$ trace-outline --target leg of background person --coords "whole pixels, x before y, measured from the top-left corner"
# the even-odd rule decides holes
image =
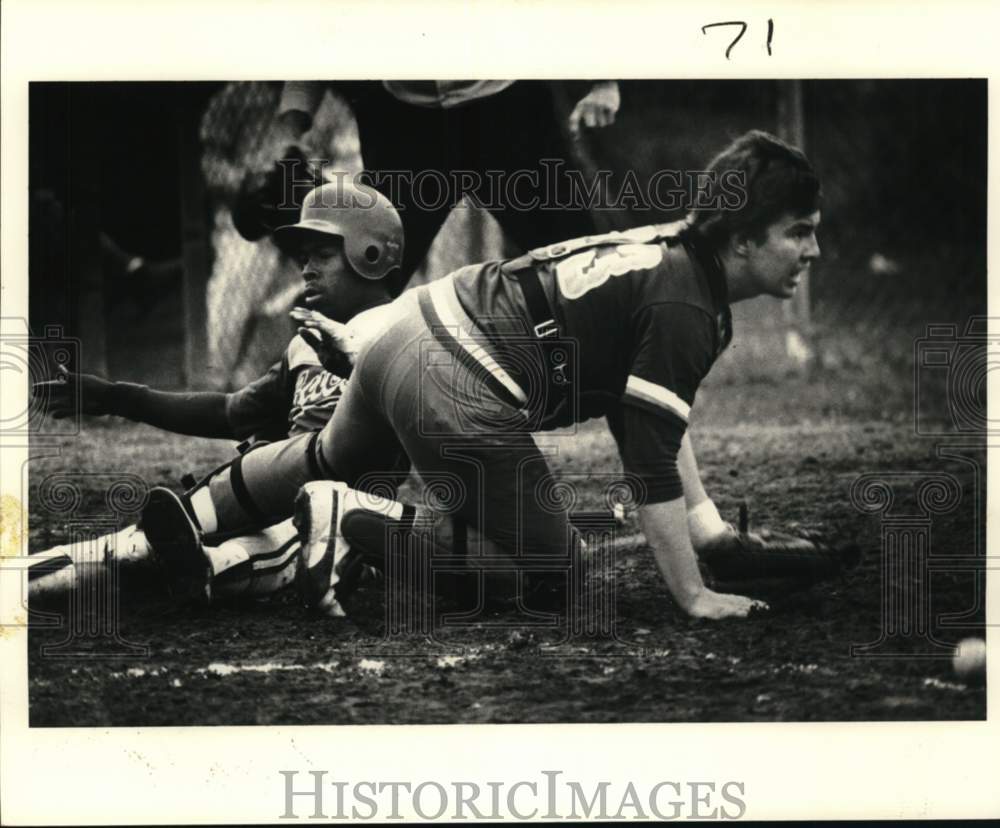
[[[393,202],[399,212],[404,232],[404,255],[400,273],[401,285],[407,284],[414,271],[422,265],[437,234],[460,195],[451,190],[450,172],[458,153],[458,137],[451,125],[451,116],[445,111],[403,103],[387,92],[381,83],[371,83],[353,95],[350,101],[356,117],[364,167],[370,182]]]
[[[505,203],[487,202],[490,192],[480,193],[480,197],[514,243],[524,250],[595,233],[597,229],[590,209],[584,203],[572,203],[567,174],[571,170],[580,175],[585,186],[592,186],[588,174],[581,169],[574,158],[552,95],[551,84],[541,81],[519,81],[499,94],[483,100],[465,112],[467,161],[475,169],[501,169],[509,176],[523,170],[537,176],[537,185],[522,174],[513,189],[505,188]],[[548,166],[540,164],[544,158]]]

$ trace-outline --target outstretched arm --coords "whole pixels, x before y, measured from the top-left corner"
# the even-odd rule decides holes
[[[641,480],[643,505],[639,507],[640,524],[671,594],[689,615],[714,619],[746,616],[756,603],[746,597],[717,593],[707,588],[702,580],[689,529],[689,505],[699,506],[707,500],[699,476],[687,427],[696,389],[714,359],[714,320],[681,304],[659,303],[648,308],[634,320],[637,351],[618,411],[609,420],[617,438],[625,470]]]
[[[641,412],[623,408],[608,417],[627,469],[647,482],[647,490],[656,502],[640,506],[638,510],[640,525],[672,597],[690,616],[711,619],[747,616],[752,608],[765,608],[764,604],[743,596],[715,592],[706,586],[700,572],[689,526],[696,522],[697,510],[711,503],[701,485],[688,434],[659,442],[644,441],[640,452],[628,433],[656,421],[646,420]],[[688,504],[689,495],[695,504],[694,515]]]
[[[113,382],[95,375],[72,372],[60,365],[56,380],[36,384],[32,390],[34,395],[47,394],[46,408],[55,419],[62,419],[78,413],[96,416],[115,415],[146,423],[165,430],[193,436],[237,439],[226,413],[226,394],[219,392],[167,392],[132,383]]]

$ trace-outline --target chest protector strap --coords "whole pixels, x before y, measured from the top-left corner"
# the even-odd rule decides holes
[[[685,219],[676,222],[643,226],[625,231],[613,231],[603,234],[587,236],[531,250],[527,255],[534,264],[541,264],[557,260],[578,252],[600,246],[632,244],[644,244],[665,242],[671,245],[680,240],[682,231],[689,227]]]

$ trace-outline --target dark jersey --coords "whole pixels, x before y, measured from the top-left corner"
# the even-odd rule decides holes
[[[681,495],[675,457],[698,386],[732,336],[724,277],[715,259],[680,225],[661,225],[558,244],[512,261],[490,263],[462,269],[454,275],[458,300],[492,343],[501,361],[532,400],[530,372],[546,375],[516,272],[526,267],[534,267],[567,347],[572,400],[551,426],[606,415],[617,438],[626,470],[638,475],[645,483],[647,503],[668,500]],[[560,397],[548,386],[543,405],[550,405]]]
[[[343,392],[346,380],[323,369],[313,349],[297,335],[291,341],[282,359],[271,367],[263,376],[227,397],[226,410],[229,421],[238,437],[245,438],[253,436],[266,439],[279,439],[322,429],[330,418]]]

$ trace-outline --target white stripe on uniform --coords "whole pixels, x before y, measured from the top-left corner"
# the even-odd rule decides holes
[[[522,405],[527,404],[527,395],[503,367],[499,365],[475,337],[477,332],[472,321],[464,311],[458,301],[452,278],[449,276],[430,283],[429,291],[434,309],[442,323],[446,326],[456,342],[478,362],[511,393],[514,398]]]
[[[664,387],[643,379],[634,375],[629,375],[624,396],[652,403],[674,414],[687,422],[690,414],[690,406],[674,392]]]

